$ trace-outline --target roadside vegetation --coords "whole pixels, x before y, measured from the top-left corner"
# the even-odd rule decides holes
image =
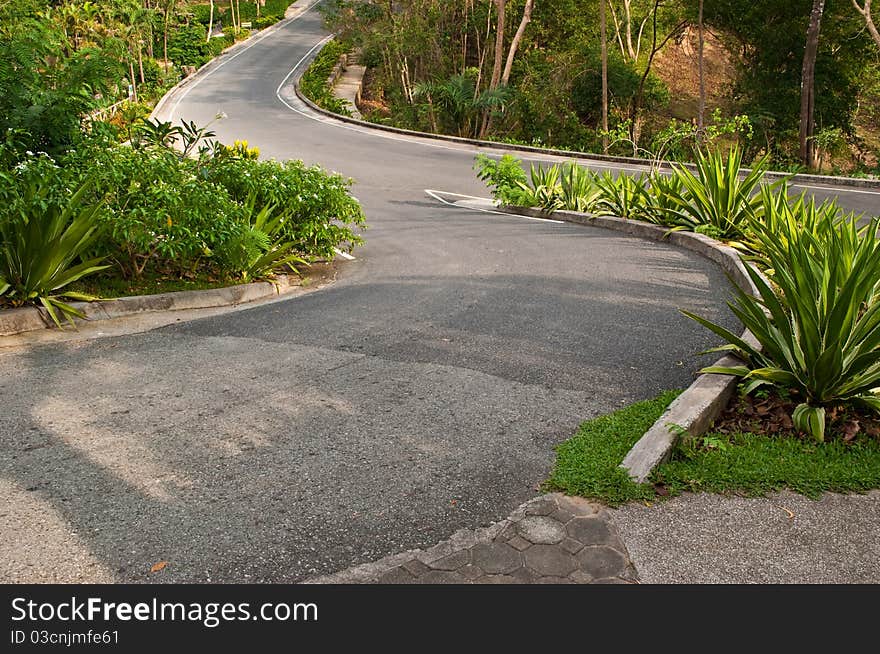
[[[877,174],[880,148],[880,48],[871,29],[876,20],[869,3],[810,0],[552,0],[456,0],[439,4],[434,0],[329,0],[325,5],[330,28],[360,53],[367,70],[361,113],[369,120],[404,128],[531,145],[655,159],[689,160],[714,137],[726,146],[739,145],[746,163],[765,159],[774,170],[812,170],[855,175]]]
[[[848,415],[856,434],[864,421],[859,412],[876,417],[880,410],[880,217],[869,221],[841,210],[834,201],[817,202],[804,194],[792,195],[785,180],[766,183],[767,158],[755,163],[748,175],[740,175],[741,152],[736,148],[725,154],[718,150],[697,154],[695,170],[675,165],[668,176],[656,169],[642,177],[598,175],[572,163],[531,168],[528,176],[516,158],[506,155],[498,161],[479,154],[475,163],[479,177],[489,185],[498,203],[539,208],[548,213],[561,209],[627,218],[703,234],[737,248],[758,293],[737,287],[731,309],[760,345],[756,347],[743,338],[699,316],[683,312],[721,337],[726,343],[713,351],[737,354],[743,365],[723,368],[711,367],[703,370],[742,377],[746,395],[771,387],[791,402],[789,411],[794,429],[822,443],[831,415]]]
[[[743,419],[748,403],[729,411],[721,425],[722,431],[713,431],[697,439],[683,442],[674,450],[670,461],[659,466],[645,484],[636,484],[619,465],[626,453],[661,415],[678,393],[667,392],[655,399],[637,403],[608,415],[585,422],[573,437],[557,447],[557,461],[551,476],[544,486],[546,490],[595,498],[612,506],[634,501],[654,502],[686,492],[711,492],[756,496],[787,489],[815,498],[824,492],[862,492],[880,487],[880,438],[877,433],[848,434],[844,422],[840,422],[841,429],[825,442],[820,443],[792,432],[776,433],[750,432]]]
[[[350,249],[362,242],[358,233],[365,220],[359,204],[349,193],[351,180],[298,161],[260,161],[258,150],[241,141],[228,146],[217,141],[210,125],[163,123],[133,116],[124,122],[91,113],[97,107],[112,100],[127,57],[141,55],[101,27],[112,12],[103,10],[87,27],[56,18],[56,12],[89,9],[90,3],[65,3],[60,7],[24,0],[0,4],[0,78],[3,82],[0,142],[0,309],[32,304],[43,307],[57,324],[80,314],[70,301],[92,299],[106,289],[145,288],[157,290],[212,287],[268,278],[279,272],[293,272],[315,260],[333,260],[337,249]],[[168,10],[168,21],[177,3],[153,4],[148,9],[135,2],[144,11]],[[169,52],[174,53],[179,34],[168,29]],[[282,12],[287,3],[267,3],[263,10],[274,7]],[[164,41],[165,31],[152,35]],[[241,18],[248,4],[241,2]]]

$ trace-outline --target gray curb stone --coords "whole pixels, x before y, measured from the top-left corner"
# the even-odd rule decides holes
[[[637,483],[645,482],[655,467],[667,459],[672,449],[685,433],[690,437],[696,437],[706,432],[730,399],[736,387],[737,379],[733,376],[714,374],[701,374],[667,409],[626,455],[621,465]],[[684,231],[670,232],[668,228],[647,223],[610,216],[594,216],[590,214],[567,211],[557,211],[552,214],[553,219],[609,229],[649,240],[665,242],[690,250],[719,264],[735,283],[753,294],[758,292],[736,250],[704,235]],[[544,218],[551,217],[540,209],[505,206],[502,211],[531,217]],[[717,361],[714,366],[742,365],[741,360],[729,355]],[[752,334],[746,330],[741,337],[754,346],[759,346]]]
[[[258,282],[208,290],[183,291],[88,302],[74,302],[69,304],[84,314],[86,321],[105,320],[149,312],[186,310],[234,306],[276,296],[299,286],[287,275],[279,275],[274,283]],[[55,326],[45,309],[34,307],[24,307],[0,311],[0,336],[7,336],[35,330],[50,328]],[[74,322],[82,323],[81,319],[75,318]]]

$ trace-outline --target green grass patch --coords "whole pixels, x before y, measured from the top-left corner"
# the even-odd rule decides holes
[[[619,465],[629,450],[660,416],[679,392],[669,391],[652,400],[638,402],[608,415],[598,417],[583,423],[575,435],[557,447],[557,459],[555,469],[546,484],[546,489],[559,491],[572,495],[596,498],[612,506],[635,500],[649,500],[655,497],[654,486],[635,484]]]
[[[179,291],[212,289],[234,285],[235,282],[207,277],[195,277],[191,279],[185,279],[146,272],[142,277],[135,279],[124,279],[120,277],[102,276],[94,276],[83,279],[69,286],[68,289],[102,298],[114,298],[139,295],[147,295]]]
[[[820,443],[810,439],[752,434],[710,434],[679,446],[674,452],[671,461],[658,467],[647,484],[635,484],[619,465],[630,448],[659,417],[678,392],[665,392],[655,399],[636,403],[613,413],[584,422],[574,436],[557,447],[557,461],[552,475],[545,485],[546,489],[597,499],[613,507],[635,500],[653,501],[685,492],[733,493],[749,496],[761,496],[770,492],[787,489],[815,498],[824,492],[862,492],[880,487],[880,442],[875,438],[865,437],[849,443],[837,440]]]
[[[710,434],[693,444],[679,446],[670,462],[659,467],[651,479],[665,485],[671,495],[685,491],[722,493],[731,492],[748,496],[761,496],[773,491],[788,489],[816,499],[822,492],[862,492],[880,487],[880,441],[866,437],[850,444],[837,440],[820,443],[807,439],[751,434]],[[704,442],[711,443],[708,447],[699,445]]]

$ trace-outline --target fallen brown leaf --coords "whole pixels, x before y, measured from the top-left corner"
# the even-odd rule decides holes
[[[160,561],[151,566],[150,571],[151,573],[155,573],[160,571],[164,569],[168,565],[168,561]]]

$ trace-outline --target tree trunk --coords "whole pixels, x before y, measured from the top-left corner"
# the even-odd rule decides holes
[[[526,0],[522,19],[511,43],[501,80],[504,85],[508,84],[515,56],[520,44],[527,26],[531,20],[531,16],[534,4],[534,0]]]
[[[137,103],[138,101],[137,86],[134,69],[133,60],[129,59],[130,78],[132,87],[132,97],[134,102]]]
[[[209,23],[207,31],[206,42],[210,42],[211,37],[213,29],[214,5],[214,0],[210,0],[210,10]]]
[[[504,42],[505,22],[506,0],[494,0],[497,10],[497,21],[495,47],[492,77],[491,78],[489,88],[494,90],[499,84],[502,73],[502,63],[504,55]]]
[[[871,6],[872,0],[863,0],[863,5],[860,6],[856,0],[852,0],[853,4],[858,12],[862,15],[865,20],[868,31],[875,43],[880,49],[880,34],[873,20],[871,12]]]
[[[506,0],[494,0],[497,11],[497,20],[493,67],[492,75],[490,80],[489,89],[491,90],[497,88],[501,80],[502,70],[502,63],[504,56],[504,40],[505,22]],[[482,123],[478,136],[480,138],[484,138],[489,129],[491,114],[489,109],[485,109],[483,116]]]
[[[140,77],[141,84],[145,84],[145,75],[143,65],[143,60],[142,45],[140,41],[138,43],[138,61]]]
[[[601,52],[602,103],[602,141],[603,153],[607,154],[609,146],[608,137],[608,71],[607,44],[607,35],[606,0],[600,0],[599,5]]]
[[[706,97],[705,78],[704,43],[704,0],[699,0],[698,31],[698,61],[699,83],[699,102],[697,123],[698,129],[698,136],[697,140],[698,144],[702,144],[702,137],[705,124]]]
[[[810,168],[816,168],[816,149],[813,137],[814,133],[814,116],[815,90],[814,86],[815,66],[818,50],[821,19],[824,12],[825,0],[813,0],[813,4],[808,31],[802,69],[800,123],[799,137],[800,141],[800,154],[803,164]]]

